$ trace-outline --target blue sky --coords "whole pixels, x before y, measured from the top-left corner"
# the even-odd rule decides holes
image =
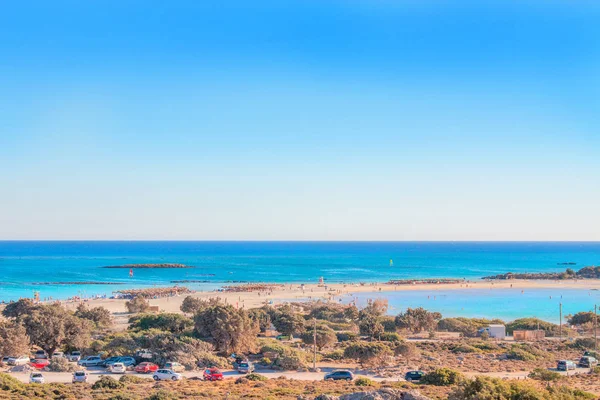
[[[172,2],[112,1],[87,2],[58,0],[53,2],[25,1],[2,5],[0,26],[0,239],[442,240],[600,240],[600,40],[600,7],[594,1],[403,1],[371,0]]]

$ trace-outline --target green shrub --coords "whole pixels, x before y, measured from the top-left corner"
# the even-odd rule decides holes
[[[433,371],[424,375],[420,381],[420,383],[433,385],[438,386],[448,386],[455,385],[459,383],[464,380],[464,376],[459,372],[455,370],[449,368],[440,368]]]
[[[46,368],[50,371],[55,372],[72,372],[76,369],[74,365],[70,363],[69,362],[66,358],[62,357],[54,357],[56,358],[52,358]]]
[[[475,347],[468,344],[460,344],[451,349],[453,353],[479,353],[482,351],[481,350]]]
[[[595,345],[595,340],[592,338],[579,338],[575,340],[575,342],[570,345],[571,347],[584,350],[593,349],[594,349]]]
[[[556,386],[543,388],[527,382],[514,381],[506,381],[496,378],[479,376],[472,380],[465,380],[459,383],[457,387],[448,395],[448,400],[472,400],[476,399],[515,400],[580,400],[595,399],[594,395],[582,391],[578,389],[572,389],[565,386]]]
[[[391,342],[401,342],[402,340],[401,336],[398,333],[394,332],[385,332],[380,335],[379,339],[382,341]]]
[[[12,376],[8,374],[4,373],[0,373],[0,389],[4,391],[15,392],[20,391],[24,388],[24,384]]]
[[[256,373],[251,373],[246,375],[246,379],[250,380],[251,381],[264,381],[268,380],[268,378],[260,374]]]
[[[529,344],[523,343],[521,344],[513,344],[507,354],[508,359],[511,359],[525,361],[533,361],[547,357],[547,353],[536,348]]]
[[[212,353],[208,352],[199,352],[196,356],[197,361],[196,365],[201,368],[211,367],[224,368],[230,367],[230,362],[226,358],[218,356]]]
[[[530,372],[528,376],[529,378],[546,382],[561,380],[562,376],[560,373],[541,368],[537,368]]]
[[[398,355],[403,357],[405,358],[409,358],[417,356],[419,353],[419,351],[415,344],[402,341],[402,342],[396,344],[394,348],[394,354],[398,356]]]
[[[275,365],[284,370],[301,370],[307,368],[305,361],[295,356],[291,356],[289,357],[281,357],[276,360]]]
[[[359,336],[357,333],[351,332],[337,332],[336,334],[338,342],[355,341],[359,340]]]
[[[119,382],[123,383],[124,384],[136,384],[147,383],[148,381],[147,379],[143,378],[133,375],[124,375],[120,377]]]
[[[108,398],[108,400],[131,400],[134,398],[127,395],[128,394],[118,393],[118,394],[114,394],[114,395]]]
[[[166,390],[160,390],[148,397],[146,400],[175,400],[179,398],[174,395],[173,395]]]
[[[120,389],[124,387],[124,384],[120,382],[109,376],[104,375],[106,376],[103,376],[97,381],[92,385],[92,389],[96,390],[97,389]]]
[[[396,332],[396,328],[395,317],[389,316],[382,316],[384,317],[380,317],[379,322],[383,325],[384,329],[385,332],[394,333]]]
[[[374,382],[370,379],[365,377],[361,377],[359,379],[358,377],[355,381],[354,380],[355,386],[373,386]]]
[[[272,360],[267,357],[263,357],[260,361],[260,365],[261,364],[265,366],[269,366],[273,363]]]
[[[328,358],[329,359],[339,361],[337,360],[342,360],[344,357],[344,350],[340,349],[337,349],[333,351],[325,354],[324,353],[324,358]]]

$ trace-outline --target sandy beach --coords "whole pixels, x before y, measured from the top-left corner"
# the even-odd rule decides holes
[[[454,290],[461,291],[478,290],[510,289],[524,291],[535,289],[563,289],[600,290],[600,280],[590,280],[553,281],[545,280],[530,281],[526,280],[494,281],[467,281],[463,283],[417,284],[409,284],[393,285],[385,283],[347,284],[307,284],[301,285],[297,283],[271,287],[268,291],[259,291],[255,290],[236,292],[202,291],[193,292],[191,296],[203,299],[218,298],[237,307],[250,308],[259,307],[266,304],[273,305],[297,301],[324,300],[339,301],[343,299],[350,300],[354,294],[363,293],[373,293],[373,298],[385,297],[387,292],[418,291],[432,295],[441,290]],[[161,311],[179,313],[181,304],[186,295],[149,299],[151,305],[159,307]],[[94,306],[103,306],[117,316],[126,312],[125,305],[126,299],[92,299],[85,301]],[[79,302],[66,302],[67,307],[74,309]]]

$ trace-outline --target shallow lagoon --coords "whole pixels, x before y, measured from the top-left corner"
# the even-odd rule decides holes
[[[559,303],[563,304],[563,316],[583,311],[589,311],[594,309],[594,304],[600,304],[600,291],[594,290],[568,289],[550,289],[546,288],[526,289],[521,294],[521,289],[447,289],[420,291],[421,290],[362,293],[358,293],[351,298],[347,295],[343,300],[346,304],[356,298],[357,305],[362,306],[367,304],[368,299],[384,298],[388,299],[390,308],[388,314],[395,315],[408,308],[422,307],[432,311],[441,312],[444,317],[469,317],[498,318],[508,321],[518,318],[527,317],[536,317],[550,322],[559,323]]]

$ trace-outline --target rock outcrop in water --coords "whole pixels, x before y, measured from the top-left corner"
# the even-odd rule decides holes
[[[190,268],[196,268],[193,266],[189,266],[184,264],[170,263],[163,263],[159,264],[131,264],[111,266],[105,266],[101,268],[112,268],[133,269],[167,269]]]
[[[522,280],[557,280],[580,279],[600,279],[600,267],[592,266],[588,266],[576,271],[570,268],[563,272],[541,273],[508,273],[485,277],[482,279],[497,280],[509,280],[513,279]]]

